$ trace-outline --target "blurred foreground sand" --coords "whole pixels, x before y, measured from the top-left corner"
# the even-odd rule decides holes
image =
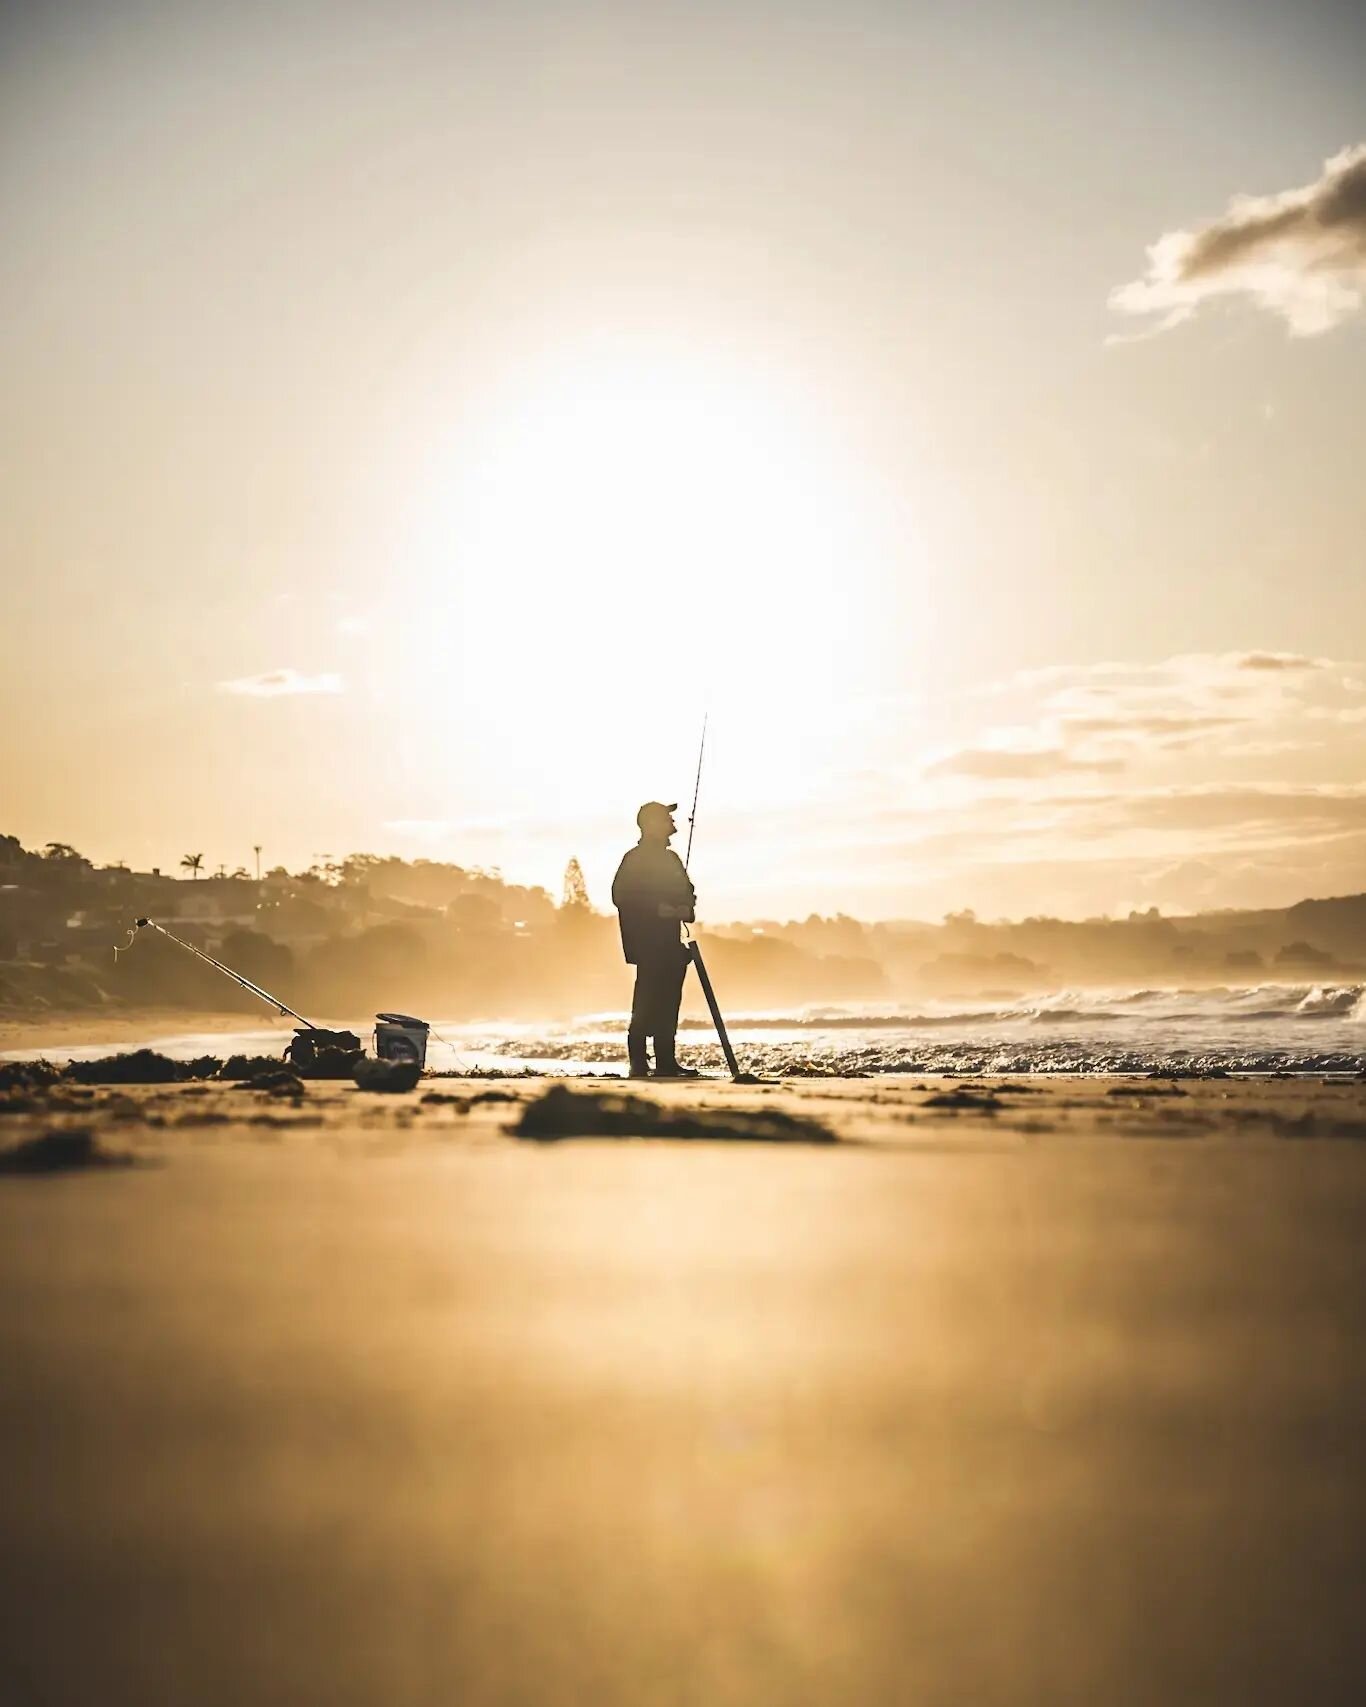
[[[583,1141],[536,1147],[507,1137],[508,1103],[438,1103],[312,1086],[301,1103],[213,1085],[94,1092],[67,1112],[7,1115],[0,1143],[79,1123],[159,1165],[0,1183],[0,1651],[14,1702],[253,1707],[898,1703],[1319,1703],[1351,1700],[1360,1678],[1366,1400],[1366,1085],[1052,1080],[1002,1094],[998,1113],[929,1107],[945,1083],[817,1082],[764,1091],[719,1084],[651,1089],[670,1103],[774,1104],[827,1119],[852,1142],[832,1148]],[[492,1087],[443,1081],[427,1087],[453,1097]]]

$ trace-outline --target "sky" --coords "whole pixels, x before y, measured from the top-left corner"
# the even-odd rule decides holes
[[[0,830],[145,867],[203,850],[208,870],[365,851],[457,860],[555,889],[572,854],[600,905],[642,799],[691,800],[703,716],[709,719],[693,865],[702,919],[1056,913],[1267,905],[1366,888],[1366,19],[1353,6],[985,0],[980,4],[409,4],[21,4],[0,2],[0,577]]]

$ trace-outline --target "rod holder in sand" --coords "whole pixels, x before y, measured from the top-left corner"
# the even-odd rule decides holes
[[[697,940],[693,939],[686,944],[687,952],[696,970],[732,1079],[737,1082],[752,1082],[754,1076],[740,1070]]]

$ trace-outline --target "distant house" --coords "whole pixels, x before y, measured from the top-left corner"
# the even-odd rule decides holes
[[[157,921],[173,929],[177,924],[191,929],[206,942],[216,942],[234,930],[259,928],[260,886],[250,880],[211,879],[197,882],[169,880],[159,907],[161,916]]]

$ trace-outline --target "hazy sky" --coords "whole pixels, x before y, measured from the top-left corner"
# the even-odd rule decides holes
[[[1007,913],[1271,902],[1366,887],[1366,155],[1366,24],[1355,5],[991,0],[971,6],[904,4],[122,4],[0,4],[0,502],[4,587],[0,829],[135,863],[285,861],[358,850],[450,857],[552,885],[576,853],[600,903],[642,798],[688,796],[704,709],[713,722],[694,867],[706,915]]]

